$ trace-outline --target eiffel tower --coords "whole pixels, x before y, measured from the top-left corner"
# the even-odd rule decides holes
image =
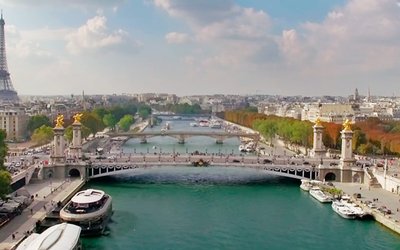
[[[5,42],[5,36],[4,29],[5,21],[4,21],[2,12],[1,11],[0,26],[0,103],[17,103],[19,102],[19,98],[16,91],[14,89],[11,81],[10,74],[8,71],[6,55]]]

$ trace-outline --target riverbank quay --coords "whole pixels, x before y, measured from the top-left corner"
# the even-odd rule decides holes
[[[35,227],[37,221],[42,220],[46,215],[49,212],[56,206],[57,202],[60,201],[64,204],[85,184],[85,180],[76,179],[74,180],[55,180],[32,184],[25,186],[24,189],[34,196],[34,200],[31,205],[26,208],[22,213],[22,214],[16,217],[1,228],[0,229],[0,250],[8,250],[15,249],[16,245],[22,241],[28,234],[27,232],[32,232]]]
[[[334,184],[336,188],[340,189],[344,192],[348,194],[352,197],[352,201],[364,209],[366,212],[371,214],[377,222],[392,230],[398,234],[400,234],[400,196],[396,194],[387,191],[381,188],[373,188],[363,184],[353,183],[339,183],[335,182]],[[387,207],[385,208],[391,211],[390,214],[382,212],[377,209],[381,207]],[[367,205],[370,201],[376,204],[376,208],[372,208]],[[361,194],[361,198],[356,198],[352,196],[355,193]]]

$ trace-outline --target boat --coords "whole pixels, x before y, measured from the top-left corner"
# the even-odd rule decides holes
[[[209,121],[207,120],[200,120],[199,122],[199,126],[202,127],[209,127]]]
[[[30,235],[19,244],[16,250],[81,250],[82,248],[81,243],[79,239],[81,232],[81,227],[71,224],[66,223],[62,223],[53,226],[47,229],[40,234],[34,233]]]
[[[363,209],[356,204],[351,201],[351,197],[348,195],[343,195],[341,198],[341,202],[356,214],[357,218],[362,218],[368,215]]]
[[[346,219],[355,219],[357,218],[357,214],[346,205],[343,201],[339,200],[334,200],[331,205],[333,210],[334,211],[342,217]]]
[[[192,127],[197,127],[200,125],[196,122],[191,122],[190,125]]]
[[[332,202],[332,197],[331,197],[327,195],[318,187],[312,187],[309,191],[310,195],[314,198],[321,202],[321,203],[325,203]]]
[[[245,145],[241,144],[240,146],[239,144],[239,151],[242,152],[246,152],[246,150]]]
[[[112,197],[103,191],[94,189],[88,189],[79,192],[61,209],[60,213],[60,217],[61,221],[70,223],[75,224],[81,227],[83,236],[92,235],[98,235],[103,233],[110,218],[112,214]]]
[[[221,129],[222,127],[222,125],[219,121],[215,120],[211,120],[209,124],[209,127],[215,129]]]
[[[306,179],[302,179],[301,182],[300,188],[304,191],[310,191],[310,190],[313,186],[310,180]]]

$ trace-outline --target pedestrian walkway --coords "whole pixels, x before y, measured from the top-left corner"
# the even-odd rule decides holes
[[[12,247],[24,238],[27,234],[32,232],[37,221],[43,219],[47,213],[55,206],[57,202],[65,199],[65,197],[70,196],[72,192],[83,185],[83,181],[79,179],[80,180],[74,180],[70,182],[65,180],[61,180],[49,182],[49,181],[37,184],[30,184],[25,187],[26,190],[35,197],[33,202],[19,215],[14,218],[8,223],[0,229],[0,250],[5,250],[12,249]],[[14,233],[14,239],[12,236]]]
[[[373,188],[363,184],[351,183],[334,183],[335,187],[339,188],[349,195],[353,195],[355,193],[361,193],[361,198],[356,199],[363,202],[368,201],[374,202],[378,208],[383,206],[391,210],[391,214],[385,214],[381,213],[384,217],[400,227],[400,196],[396,194],[392,193],[381,188]],[[378,210],[374,209],[375,213],[380,213]]]

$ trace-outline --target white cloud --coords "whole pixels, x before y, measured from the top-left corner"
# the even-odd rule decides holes
[[[203,65],[209,65],[236,66],[242,63],[247,63],[251,61],[262,51],[266,51],[266,47],[276,45],[275,40],[269,33],[272,25],[270,18],[264,11],[251,8],[244,8],[229,0],[216,1],[210,0],[196,1],[174,0],[154,0],[154,5],[166,11],[170,16],[184,20],[189,26],[194,34],[193,42],[204,49],[206,52],[200,56],[203,57]],[[267,61],[273,58],[266,58]]]
[[[180,44],[185,43],[189,41],[189,37],[188,34],[184,33],[172,32],[165,34],[165,38],[167,42],[167,43],[172,44]]]
[[[350,66],[353,71],[358,70],[363,71],[388,69],[399,65],[400,47],[398,42],[400,38],[400,12],[393,0],[350,0],[345,6],[329,13],[322,23],[305,23],[300,31],[283,32],[282,43],[283,53],[289,58],[293,59],[299,55],[298,50],[305,51],[301,58],[308,58],[308,65],[313,65],[321,67],[331,67],[331,72],[337,73]],[[293,36],[299,32],[302,36]]]
[[[29,7],[35,6],[33,7],[42,6],[47,6],[54,5],[52,6],[74,7],[97,7],[102,6],[109,7],[113,7],[118,4],[125,2],[125,0],[84,0],[86,1],[78,0],[67,0],[69,1],[61,0],[34,0],[36,1],[28,0],[0,0],[0,4],[6,6],[31,6]]]
[[[74,54],[80,53],[81,51],[88,50],[93,50],[113,46],[127,42],[127,33],[121,29],[109,32],[107,25],[107,20],[105,16],[95,16],[87,21],[87,22],[76,30],[72,32],[66,36],[67,42],[67,47],[68,51]]]

